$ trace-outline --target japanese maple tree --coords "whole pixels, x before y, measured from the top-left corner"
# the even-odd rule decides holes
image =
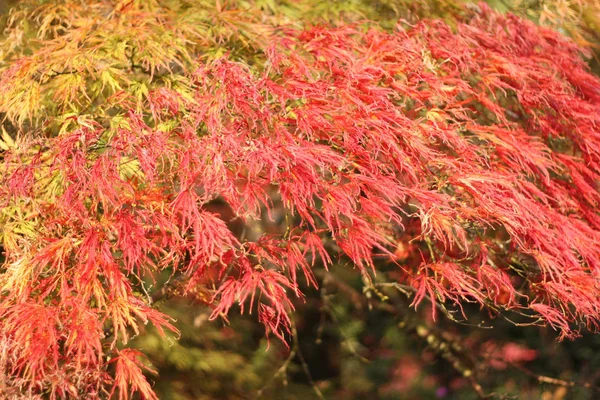
[[[160,331],[177,331],[177,323],[152,305],[164,295],[189,296],[212,306],[212,319],[225,319],[235,305],[241,312],[256,314],[268,333],[285,341],[290,333],[295,299],[303,299],[301,289],[318,285],[318,274],[335,263],[346,263],[364,278],[366,291],[385,303],[384,286],[406,291],[415,308],[427,300],[434,318],[454,305],[468,318],[467,303],[474,303],[493,316],[526,318],[533,324],[549,324],[564,337],[574,338],[582,328],[597,330],[600,316],[600,80],[587,70],[586,51],[556,32],[480,5],[451,27],[440,20],[400,21],[392,31],[367,22],[299,27],[274,14],[243,11],[241,2],[65,0],[24,2],[11,12],[0,48],[0,111],[3,117],[0,163],[0,237],[4,260],[0,273],[0,358],[2,395],[60,398],[117,396],[127,400],[134,391],[147,399],[157,398],[143,374],[148,368],[140,352],[126,346],[148,321]],[[394,265],[393,281],[381,282],[376,272],[381,264]]]

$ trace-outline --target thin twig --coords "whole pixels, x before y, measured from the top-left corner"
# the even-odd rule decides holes
[[[331,306],[330,308],[329,302],[325,295],[321,297],[324,303],[323,308],[330,316],[336,325],[340,333],[344,339],[344,341],[353,356],[357,358],[360,361],[365,364],[369,364],[370,360],[359,354],[356,348],[352,342],[351,338],[346,335],[341,326],[341,322],[339,320]]]
[[[556,378],[551,377],[544,375],[538,374],[523,366],[515,362],[506,360],[489,354],[481,356],[488,360],[495,360],[509,365],[519,370],[529,376],[537,380],[538,382],[543,383],[570,388],[571,387],[579,386],[596,391],[600,392],[600,387],[599,387],[588,382],[578,382],[571,380],[567,380]]]
[[[295,345],[290,349],[290,353],[284,362],[281,366],[275,373],[263,386],[256,394],[255,399],[257,399],[261,397],[266,389],[282,374],[287,374],[287,370],[290,364],[297,353],[297,349]]]
[[[153,304],[163,300],[167,299],[172,296],[172,292],[178,284],[189,278],[189,277],[182,273],[167,281],[159,290],[154,291],[150,294],[150,298]]]
[[[300,362],[302,368],[312,388],[318,398],[322,400],[325,400],[325,397],[312,378],[309,368],[299,347],[298,336],[296,326],[294,321],[292,319],[292,324],[291,328],[292,332],[294,345],[296,348],[297,355]]]
[[[294,320],[291,321],[292,345],[289,355],[281,366],[256,394],[255,399],[260,398],[268,387],[272,385],[275,380],[280,376],[286,374],[290,364],[296,356],[304,373],[317,397],[322,400],[327,400],[314,381],[310,372],[309,366],[306,362],[299,345],[298,334]]]

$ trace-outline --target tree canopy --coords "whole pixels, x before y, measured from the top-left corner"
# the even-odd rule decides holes
[[[588,52],[560,34],[510,14],[497,13],[484,4],[462,9],[450,22],[434,19],[379,24],[354,17],[316,25],[292,19],[291,4],[183,1],[25,1],[11,12],[0,48],[0,112],[3,116],[0,162],[0,238],[5,260],[0,271],[0,362],[5,390],[52,398],[117,396],[127,400],[134,391],[149,399],[157,398],[144,375],[143,353],[127,346],[150,322],[162,335],[182,328],[153,304],[166,296],[185,296],[212,307],[211,320],[226,319],[233,311],[255,315],[269,335],[287,343],[295,328],[292,319],[297,300],[316,287],[330,268],[343,265],[361,278],[369,300],[386,304],[392,290],[407,295],[411,307],[429,307],[432,319],[469,320],[471,314],[511,320],[519,324],[549,324],[563,338],[575,338],[582,329],[597,330],[600,313],[600,190],[600,81],[584,62]]]

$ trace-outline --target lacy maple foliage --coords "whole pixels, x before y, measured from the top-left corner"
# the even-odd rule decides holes
[[[596,330],[600,313],[600,191],[600,80],[589,73],[580,48],[559,34],[513,16],[499,14],[482,5],[468,21],[453,28],[436,19],[409,26],[400,22],[391,33],[372,24],[296,27],[270,25],[270,18],[253,18],[233,8],[182,1],[54,2],[40,6],[25,4],[13,11],[1,49],[0,112],[4,113],[0,175],[0,235],[5,261],[0,272],[0,361],[4,385],[35,397],[103,396],[116,394],[125,400],[136,390],[145,398],[154,398],[140,353],[125,346],[148,321],[161,330],[177,331],[173,321],[155,308],[145,285],[164,272],[180,283],[177,294],[201,297],[214,308],[212,319],[226,317],[234,305],[244,312],[255,311],[268,332],[285,339],[300,286],[316,286],[315,271],[348,260],[370,283],[382,258],[396,265],[399,286],[412,290],[414,307],[427,298],[435,317],[438,304],[476,303],[493,314],[514,312],[554,326],[564,338],[577,335],[577,322]],[[231,218],[209,210],[216,200],[229,207]],[[267,230],[269,221],[279,219],[285,230]],[[243,232],[235,232],[231,217],[245,224]]]

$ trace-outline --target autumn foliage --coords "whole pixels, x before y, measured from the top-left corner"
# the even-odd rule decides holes
[[[411,295],[413,307],[430,307],[434,317],[452,304],[460,308],[472,302],[491,315],[515,316],[554,327],[562,337],[575,337],[583,326],[596,331],[600,314],[600,80],[589,73],[581,49],[561,35],[510,15],[498,14],[482,4],[454,28],[439,20],[425,20],[414,25],[400,21],[391,32],[370,23],[307,26],[279,25],[268,12],[259,18],[219,3],[211,7],[188,1],[30,2],[17,7],[10,16],[5,40],[1,43],[0,112],[4,114],[0,159],[0,237],[5,259],[0,272],[0,362],[5,392],[52,398],[117,396],[127,400],[135,390],[148,399],[156,398],[143,374],[148,368],[139,352],[126,345],[148,322],[160,330],[177,331],[176,322],[153,307],[153,287],[211,304],[213,319],[227,318],[232,309],[257,315],[269,334],[287,341],[296,300],[317,283],[316,273],[336,263],[345,263],[375,289],[379,264],[394,265],[394,283]]]

